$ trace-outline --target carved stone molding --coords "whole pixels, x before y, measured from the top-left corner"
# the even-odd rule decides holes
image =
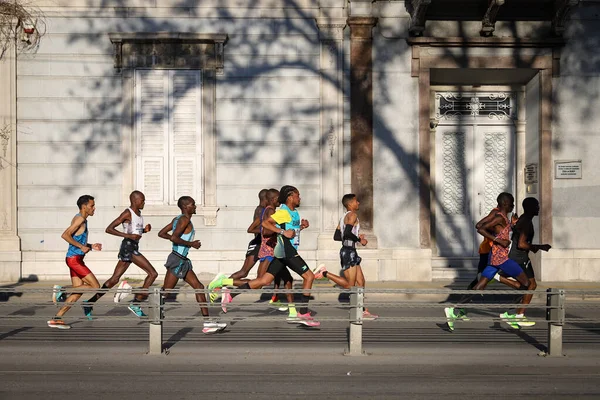
[[[315,19],[317,27],[319,30],[319,36],[320,40],[343,40],[343,31],[346,26],[346,20],[342,19],[316,18],[318,19]]]
[[[372,41],[372,29],[377,23],[378,19],[374,17],[350,17],[347,19],[347,23],[351,30],[350,32],[351,40],[365,40]]]
[[[564,34],[565,24],[568,19],[569,14],[572,9],[579,4],[580,0],[556,0],[555,3],[554,17],[553,17],[551,26],[553,35],[561,37]]]
[[[500,8],[505,2],[505,0],[489,0],[488,7],[484,16],[482,20],[482,28],[480,32],[480,35],[485,37],[492,36],[495,29],[495,24],[497,19],[497,15]]]
[[[426,16],[427,8],[431,4],[432,0],[412,0],[411,21],[409,29],[409,34],[412,36],[422,36],[425,29]]]
[[[224,59],[224,47],[228,38],[226,34],[205,34],[160,32],[154,33],[142,32],[134,33],[108,33],[114,50],[114,67],[119,70],[126,68],[164,68],[216,70],[218,74],[223,73]]]

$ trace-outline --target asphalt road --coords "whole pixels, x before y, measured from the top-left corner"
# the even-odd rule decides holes
[[[483,305],[472,310],[470,322],[460,323],[454,332],[448,332],[443,321],[442,304],[417,302],[392,307],[387,297],[373,297],[371,310],[381,315],[380,320],[364,322],[363,347],[368,356],[351,357],[342,355],[347,344],[347,305],[330,298],[319,298],[311,307],[323,324],[318,330],[285,323],[285,315],[256,300],[256,296],[242,295],[228,314],[219,316],[231,323],[222,334],[202,335],[200,314],[192,299],[184,298],[167,303],[163,338],[168,354],[148,356],[148,322],[136,319],[123,305],[115,306],[109,298],[100,301],[95,311],[96,320],[84,320],[79,307],[66,314],[74,329],[63,331],[47,328],[45,322],[55,311],[55,307],[41,298],[14,297],[0,303],[0,399],[88,399],[120,398],[133,399],[183,399],[209,396],[221,399],[328,398],[410,399],[553,398],[600,398],[600,350],[597,345],[600,337],[600,302],[568,303],[563,357],[544,357],[537,354],[546,350],[547,332],[543,309],[531,309],[529,315],[541,322],[530,328],[515,331],[496,318],[502,308]]]

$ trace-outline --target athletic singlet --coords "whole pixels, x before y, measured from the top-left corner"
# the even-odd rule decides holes
[[[484,237],[479,247],[479,254],[488,254],[491,250],[492,244],[493,246],[493,241],[485,237]],[[491,210],[492,211],[498,211],[500,210],[496,207]]]
[[[359,235],[360,224],[358,219],[358,218],[357,218],[356,222],[353,226],[351,231],[357,238]],[[344,223],[346,215],[351,211],[347,211],[341,219],[339,224],[342,235],[343,236],[345,229],[346,224]],[[348,239],[342,241],[342,245],[346,247],[350,247],[355,248],[356,246],[356,242],[352,240]]]
[[[182,257],[186,257],[189,251],[190,246],[178,245],[173,242],[172,250],[182,256]],[[194,240],[195,231],[192,223],[192,229],[190,233],[185,234],[185,233],[181,235],[181,239],[190,242]],[[177,216],[173,222],[172,229],[174,232],[178,221],[183,214]],[[190,223],[191,225],[191,220]]]
[[[508,259],[509,249],[508,247],[506,248],[498,244],[494,243],[491,249],[490,260],[490,265],[495,266],[501,265]],[[496,236],[496,240],[497,239],[509,240],[509,235],[511,231],[511,225],[509,220],[507,216],[502,213],[498,213],[504,218],[506,225]]]
[[[260,228],[260,232],[261,242],[259,252],[259,258],[261,258],[274,255],[274,248],[277,242],[277,235],[275,234],[268,236],[264,236],[263,231],[262,223],[264,220],[264,216],[267,209],[273,209],[273,206],[268,206],[263,209],[260,218],[261,223]]]
[[[85,228],[83,234],[71,236],[74,240],[82,245],[87,245],[88,232],[87,221],[88,220],[84,220]],[[79,248],[69,243],[68,251],[67,252],[66,257],[79,256],[86,254]],[[77,212],[76,216],[81,216],[81,214]]]
[[[529,250],[524,250],[518,249],[518,245],[520,237],[523,233],[521,231],[523,224],[519,224],[518,221],[513,230],[512,241],[513,243],[510,250],[509,254],[509,258],[519,263],[524,264],[529,261]],[[533,229],[530,229],[529,234],[525,237],[525,241],[530,244],[532,242],[534,234]],[[532,224],[531,222],[528,223]]]
[[[142,235],[144,230],[144,219],[140,212],[139,216],[130,208],[128,208],[131,215],[131,218],[129,222],[123,222],[122,226],[125,234],[131,234]]]
[[[285,205],[281,205],[280,209],[275,212],[271,217],[284,230],[292,229],[296,232],[294,238],[290,239],[280,234],[277,235],[277,243],[274,252],[274,256],[278,258],[288,258],[297,255],[297,251],[300,241],[300,225],[301,223],[300,216],[297,210],[291,210]]]

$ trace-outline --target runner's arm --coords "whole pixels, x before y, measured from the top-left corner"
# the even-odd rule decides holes
[[[260,234],[260,218],[256,218],[248,228],[247,231],[247,233],[258,234]]]
[[[73,237],[85,221],[84,217],[78,215],[73,218],[70,226],[65,230],[61,236],[62,239],[86,253],[90,251],[93,245],[87,246],[88,245],[83,245],[75,240]]]
[[[163,228],[159,231],[158,235],[159,237],[167,240],[171,240],[171,234],[169,234],[170,230],[171,232],[174,219],[172,222],[168,224]]]
[[[112,235],[130,239],[136,241],[141,240],[141,235],[133,234],[129,234],[116,230],[116,227],[128,221],[131,221],[131,215],[129,209],[125,209],[116,219],[112,221],[106,229],[105,232]]]
[[[170,238],[171,242],[178,245],[187,246],[196,248],[200,248],[200,241],[196,240],[192,242],[181,239],[181,237],[190,223],[190,219],[184,215],[180,217],[176,223],[176,225]]]

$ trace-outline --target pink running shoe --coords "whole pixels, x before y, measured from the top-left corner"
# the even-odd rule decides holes
[[[230,293],[230,289],[226,288],[222,288],[221,306],[223,313],[227,313],[227,304],[231,303],[232,301],[232,297]]]
[[[309,327],[318,327],[320,326],[320,322],[314,320],[314,319],[310,314],[308,311],[306,314],[297,313],[297,319],[298,323],[302,324]]]
[[[327,271],[325,264],[321,264],[313,271],[314,275],[314,278],[317,279],[322,279],[324,278],[323,273]]]
[[[362,315],[363,320],[374,320],[378,318],[378,315],[373,314],[366,310],[363,313],[363,317]]]

